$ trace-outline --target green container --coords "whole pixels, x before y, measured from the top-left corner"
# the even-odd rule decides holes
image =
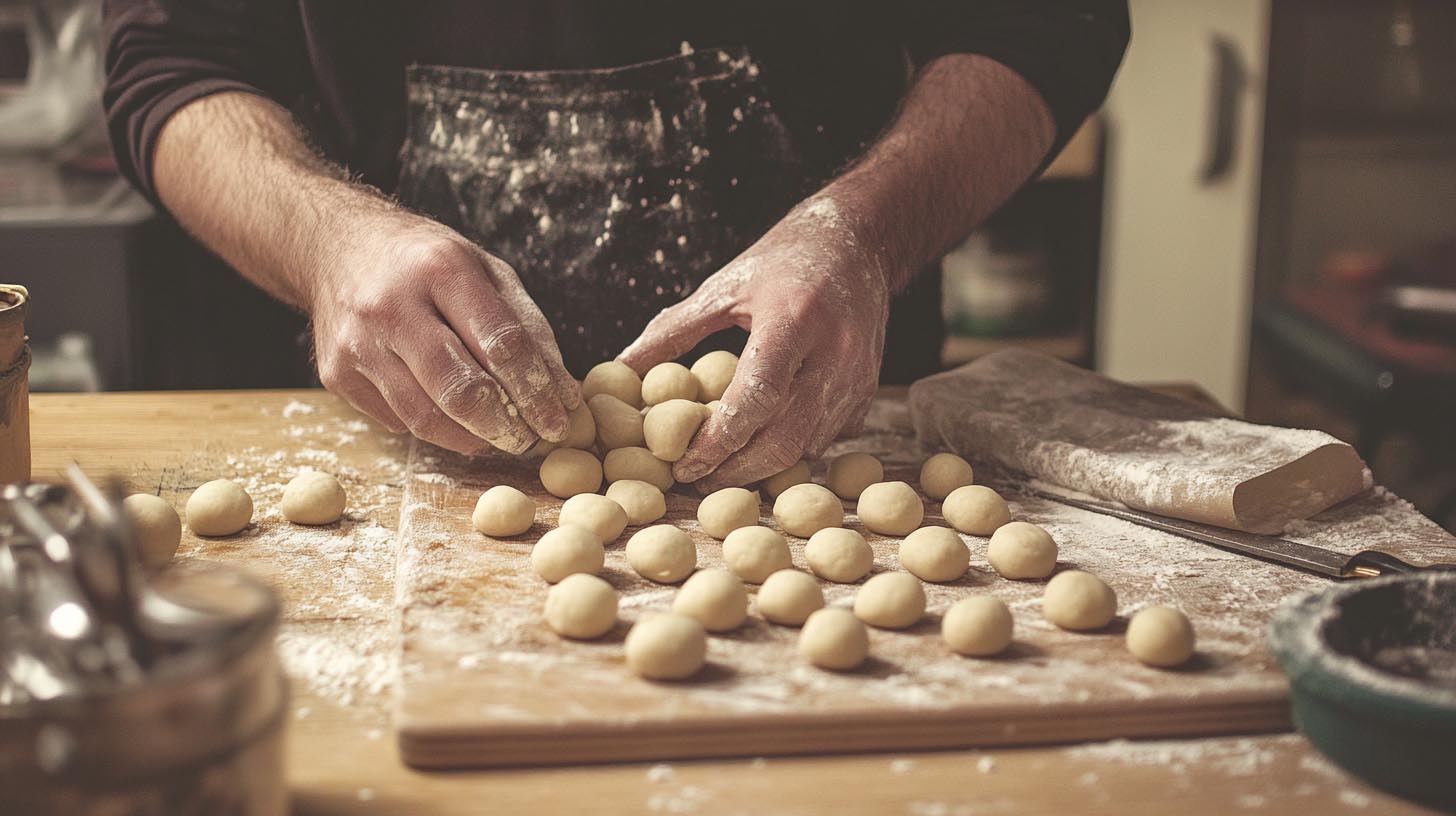
[[[1294,722],[1297,728],[1323,753],[1347,770],[1392,793],[1442,808],[1456,808],[1456,572],[1425,572],[1340,584],[1289,601],[1278,610],[1271,625],[1271,647],[1289,678]]]

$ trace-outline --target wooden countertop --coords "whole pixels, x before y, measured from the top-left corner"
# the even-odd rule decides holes
[[[1424,811],[1362,784],[1325,760],[1301,737],[1290,734],[1028,748],[436,773],[413,771],[400,763],[390,731],[388,690],[300,672],[295,659],[287,771],[298,814],[442,814],[536,812],[789,813],[868,812],[918,815],[1171,812],[1190,814],[1243,812],[1420,813]],[[52,479],[73,459],[94,476],[118,473],[138,491],[159,491],[180,508],[191,487],[224,475],[246,482],[272,479],[279,461],[335,460],[369,486],[357,524],[384,535],[396,525],[401,489],[397,481],[408,446],[320,390],[75,395],[34,395],[31,403],[35,477]],[[200,542],[185,533],[181,554],[238,564],[273,582],[285,600],[285,637],[313,631],[316,643],[390,643],[393,573],[385,554],[327,588],[348,587],[349,603],[318,603],[319,585],[298,578],[298,560],[285,563],[261,540]],[[1196,398],[1188,385],[1159,389]]]

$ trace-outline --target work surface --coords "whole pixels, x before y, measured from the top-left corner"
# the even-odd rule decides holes
[[[1196,813],[1259,812],[1421,812],[1356,781],[1332,766],[1296,735],[1240,736],[1195,740],[1096,743],[1063,747],[766,759],[441,773],[414,772],[400,764],[388,722],[394,679],[394,535],[405,478],[406,440],[387,434],[320,391],[33,397],[33,430],[36,477],[51,477],[74,458],[91,474],[119,473],[138,491],[158,491],[180,508],[188,492],[211,477],[229,476],[248,486],[258,505],[257,524],[235,539],[200,541],[185,533],[180,556],[235,563],[273,583],[285,600],[286,622],[278,644],[295,693],[288,770],[299,813],[470,813],[562,809],[680,813],[873,811],[915,814],[1176,811]],[[275,511],[283,482],[306,466],[337,471],[351,493],[351,513],[338,527],[319,529],[290,528]]]

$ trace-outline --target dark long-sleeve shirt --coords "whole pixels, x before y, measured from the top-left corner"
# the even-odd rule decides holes
[[[1103,99],[1130,36],[1125,0],[908,0],[891,3],[755,0],[716,3],[663,0],[606,3],[589,0],[426,0],[419,2],[307,0],[107,0],[105,108],[121,172],[155,200],[151,155],[166,119],[194,99],[222,91],[244,91],[270,97],[294,111],[326,154],[385,191],[394,188],[404,127],[404,66],[413,63],[519,70],[577,69],[625,65],[678,53],[684,42],[699,48],[745,44],[759,65],[773,104],[807,161],[827,172],[854,158],[892,118],[913,67],[950,52],[983,54],[1013,69],[1037,89],[1055,119],[1059,147]]]

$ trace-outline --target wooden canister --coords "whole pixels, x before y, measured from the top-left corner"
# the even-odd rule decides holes
[[[28,374],[31,358],[24,327],[29,294],[23,286],[0,283],[0,484],[29,481],[31,468],[28,402]]]

